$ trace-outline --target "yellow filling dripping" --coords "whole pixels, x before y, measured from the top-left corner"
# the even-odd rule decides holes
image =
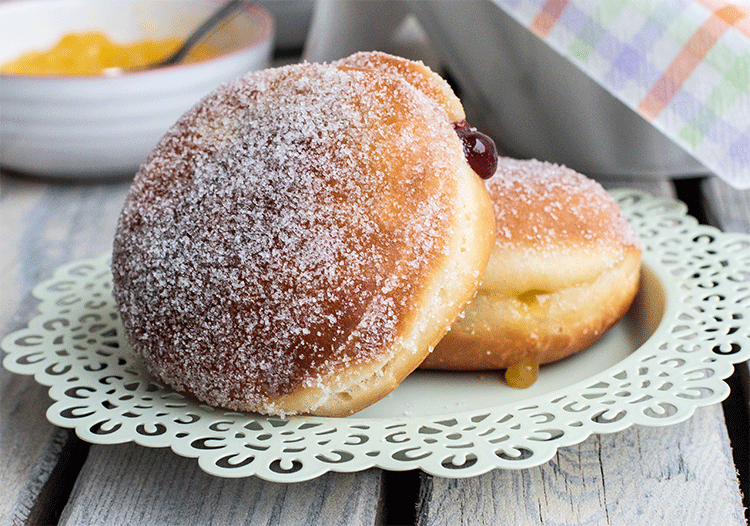
[[[539,365],[538,363],[530,358],[528,358],[518,363],[517,363],[506,369],[505,374],[506,383],[511,387],[519,389],[524,389],[529,387],[534,384],[538,377]]]

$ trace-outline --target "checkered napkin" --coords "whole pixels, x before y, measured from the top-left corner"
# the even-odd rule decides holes
[[[492,0],[518,22],[533,32],[628,106],[632,108],[726,182],[738,188],[750,188],[750,3],[730,3],[714,0]]]

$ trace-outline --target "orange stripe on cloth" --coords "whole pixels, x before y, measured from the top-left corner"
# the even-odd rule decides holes
[[[541,37],[546,37],[555,25],[570,0],[547,0],[542,7],[530,25],[530,29],[536,34]]]
[[[638,109],[647,119],[655,119],[667,105],[715,44],[728,28],[747,17],[745,12],[730,4],[721,7],[713,12],[712,16],[702,24],[685,44],[669,66],[640,103]]]
[[[750,38],[750,5],[740,4],[732,4],[722,0],[698,0],[696,1],[721,17],[747,38]]]

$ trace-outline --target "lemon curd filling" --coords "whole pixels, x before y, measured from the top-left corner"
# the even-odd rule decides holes
[[[533,289],[522,293],[516,296],[517,299],[530,310],[539,311],[543,308],[542,304],[544,299],[549,296],[550,292],[542,290]]]
[[[102,32],[90,31],[65,35],[49,50],[27,52],[0,66],[0,73],[31,75],[92,76],[101,74],[105,70],[111,68],[132,68],[161,60],[177,49],[181,42],[181,38],[173,37],[156,40],[141,40],[123,44],[114,42]],[[216,51],[205,45],[197,44],[183,62],[196,62],[218,55]]]
[[[505,372],[505,378],[507,385],[513,388],[520,389],[526,389],[535,383],[538,377],[539,369],[539,364],[533,357],[529,357],[507,368]]]

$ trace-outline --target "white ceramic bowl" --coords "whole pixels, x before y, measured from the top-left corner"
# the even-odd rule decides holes
[[[27,76],[0,74],[0,166],[14,171],[51,177],[106,178],[133,174],[166,130],[203,96],[224,81],[270,65],[274,28],[272,16],[263,8],[249,3],[231,22],[208,38],[207,43],[223,52],[219,56],[200,62],[110,77]],[[217,0],[11,0],[0,3],[0,64],[10,60],[28,50],[50,48],[63,35],[70,32],[102,30],[113,40],[124,42],[186,35],[222,4]]]

